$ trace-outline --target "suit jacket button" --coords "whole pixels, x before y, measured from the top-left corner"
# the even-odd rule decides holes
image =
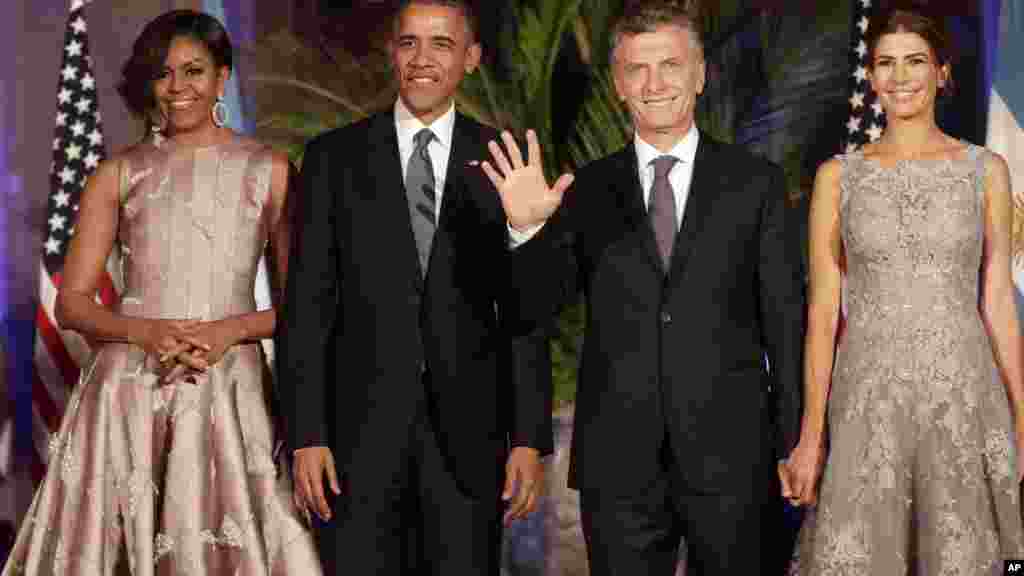
[[[667,325],[671,323],[672,321],[672,317],[670,313],[664,310],[661,314],[661,320],[663,324]]]

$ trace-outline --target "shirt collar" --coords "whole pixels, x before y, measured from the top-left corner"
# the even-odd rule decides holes
[[[665,155],[674,156],[684,163],[692,165],[694,161],[699,141],[699,132],[693,124],[687,132],[667,153],[663,153],[640,137],[639,133],[635,133],[634,143],[638,160],[638,165],[642,170],[649,166],[650,162],[659,157]]]
[[[415,134],[424,128],[428,128],[433,132],[438,143],[446,149],[450,146],[454,127],[455,117],[454,101],[447,111],[428,126],[410,112],[400,97],[395,100],[395,120],[399,142],[412,144]]]

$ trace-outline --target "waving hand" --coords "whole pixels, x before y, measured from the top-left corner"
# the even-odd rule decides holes
[[[493,165],[488,161],[481,162],[481,167],[499,192],[504,209],[510,225],[517,230],[525,230],[542,224],[553,214],[560,204],[565,191],[571,184],[574,177],[570,174],[562,174],[550,188],[544,176],[541,158],[541,150],[534,130],[527,130],[528,159],[525,163],[519,147],[508,130],[501,133],[501,138],[505,145],[506,151],[495,141],[489,142],[488,146],[494,161]]]

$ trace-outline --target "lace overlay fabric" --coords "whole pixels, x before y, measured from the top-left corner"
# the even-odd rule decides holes
[[[134,345],[112,343],[101,346],[70,395],[59,431],[50,441],[47,473],[34,498],[2,574],[55,575],[316,575],[322,573],[312,537],[300,520],[292,502],[290,479],[277,443],[274,418],[270,411],[271,382],[258,344],[236,346],[192,384],[184,379],[160,383],[155,361]],[[151,318],[196,318],[214,320],[255,310],[254,284],[258,261],[268,238],[268,210],[264,210],[270,187],[271,160],[268,149],[248,138],[236,137],[228,143],[197,150],[176,149],[169,141],[142,143],[122,157],[122,194],[118,228],[125,288],[117,310],[124,315]]]
[[[1014,430],[1008,399],[979,310],[979,286],[983,244],[983,200],[984,149],[970,145],[961,159],[902,161],[889,168],[858,153],[842,156],[840,225],[847,263],[846,289],[847,323],[837,353],[828,408],[829,451],[816,508],[806,515],[792,572],[803,575],[834,576],[872,575],[963,576],[1002,574],[1003,559],[1024,557]]]

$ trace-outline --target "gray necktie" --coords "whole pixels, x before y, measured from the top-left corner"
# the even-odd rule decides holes
[[[414,137],[414,149],[407,166],[405,185],[410,209],[412,226],[414,232],[421,268],[424,274],[427,268],[433,238],[436,227],[436,213],[435,178],[432,164],[428,150],[428,145],[435,136],[429,129],[423,128]]]
[[[675,196],[668,175],[678,158],[672,156],[664,155],[650,161],[654,168],[654,179],[649,199],[648,214],[655,234],[659,252],[661,256],[664,270],[668,271],[676,233],[678,229]]]

